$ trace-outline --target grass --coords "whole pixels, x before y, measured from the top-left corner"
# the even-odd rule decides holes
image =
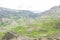
[[[0,40],[2,40],[2,39],[4,36],[6,32],[0,32]]]
[[[49,19],[49,22],[48,20],[43,22],[44,23],[40,23],[40,20],[37,20],[30,24],[26,25],[18,25],[15,27],[11,29],[11,30],[23,35],[26,35],[30,37],[42,37],[46,36],[51,35],[54,33],[60,33],[60,29],[53,28],[57,25],[59,27],[60,25],[60,20],[59,19],[54,21],[54,20]],[[31,31],[33,32],[28,32],[28,31],[30,27],[34,28],[32,27],[38,27],[42,28],[44,29],[38,31],[36,30]],[[2,38],[3,37],[5,33],[4,32],[0,32],[0,38]],[[22,23],[20,24],[25,24],[23,23]],[[58,23],[59,25],[56,24]],[[11,26],[11,25],[10,24],[10,26]],[[12,25],[12,27],[13,27],[13,26]],[[45,29],[47,30],[44,30]]]

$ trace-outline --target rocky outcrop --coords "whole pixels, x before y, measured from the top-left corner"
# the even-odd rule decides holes
[[[11,31],[9,32],[7,32],[3,38],[2,40],[60,40],[60,33],[55,33],[49,36],[47,36],[39,38],[32,38],[25,35],[21,35]]]
[[[7,32],[3,38],[2,40],[9,40],[14,38],[18,39],[17,38],[19,35],[17,33],[10,31],[12,32]]]

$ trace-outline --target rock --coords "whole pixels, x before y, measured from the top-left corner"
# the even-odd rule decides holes
[[[18,34],[14,32],[10,31],[12,32],[7,32],[3,38],[3,40],[9,40],[13,38],[17,38],[18,36]]]

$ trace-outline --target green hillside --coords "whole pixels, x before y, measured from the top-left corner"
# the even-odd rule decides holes
[[[41,39],[44,40],[45,37],[46,40],[48,39],[49,40],[50,37],[50,40],[53,40],[53,39],[60,40],[59,38],[60,38],[60,12],[59,11],[60,10],[60,6],[57,6],[50,9],[50,10],[48,10],[40,14],[38,14],[37,15],[35,14],[34,13],[32,14],[32,12],[27,12],[27,11],[19,11],[20,12],[20,14],[16,12],[14,13],[14,11],[12,11],[11,15],[9,16],[9,18],[8,18],[8,15],[5,15],[5,13],[7,9],[5,10],[5,12],[4,11],[2,11],[3,14],[4,14],[4,16],[1,16],[0,18],[2,18],[0,19],[0,38],[1,40],[4,39],[4,37],[6,37],[7,33],[12,33],[17,35],[18,34],[18,35],[23,35],[20,38],[25,37],[25,36],[29,36],[25,39],[28,40],[28,37],[30,38],[38,38],[39,40],[41,40]],[[8,13],[7,14],[10,14],[11,11],[10,12],[8,11]],[[16,19],[12,19],[15,18],[16,15]],[[19,18],[17,17],[19,15]],[[17,37],[18,39],[19,37]],[[7,34],[10,35],[10,34]],[[37,39],[34,39],[37,40]],[[41,14],[43,14],[41,15]],[[28,16],[26,17],[26,16]],[[0,11],[1,12],[1,11]],[[4,12],[4,13],[3,13]],[[0,13],[1,14],[1,13]],[[5,17],[4,17],[5,16]],[[13,38],[12,38],[13,39]],[[22,39],[21,40],[22,40]]]

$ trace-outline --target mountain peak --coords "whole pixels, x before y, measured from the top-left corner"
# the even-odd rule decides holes
[[[60,6],[55,6],[50,9],[42,13],[44,14],[42,16],[47,18],[48,17],[60,18]]]

